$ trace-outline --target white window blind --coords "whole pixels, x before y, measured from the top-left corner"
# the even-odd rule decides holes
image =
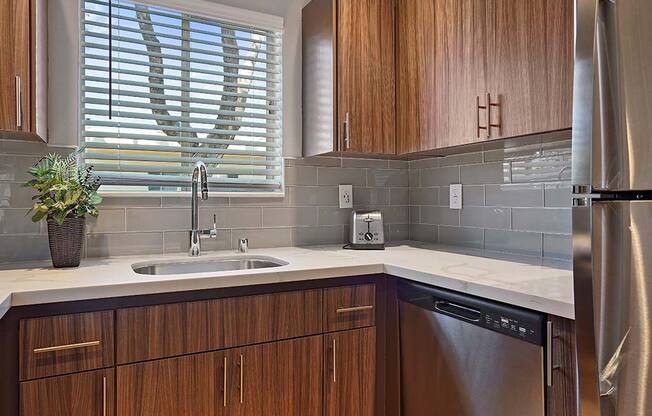
[[[180,191],[189,189],[190,177],[195,161],[202,160],[207,166],[211,190],[221,192],[250,192],[275,194],[283,192],[282,134],[281,123],[281,32],[236,24],[127,0],[81,0],[81,133],[85,162],[94,165],[97,173],[102,179],[102,191]]]

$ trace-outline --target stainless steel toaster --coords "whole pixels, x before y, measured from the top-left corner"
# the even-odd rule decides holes
[[[384,230],[382,212],[376,210],[372,211],[352,211],[351,233],[350,246],[354,249],[384,249]]]

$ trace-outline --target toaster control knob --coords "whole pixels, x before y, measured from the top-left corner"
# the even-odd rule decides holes
[[[364,239],[367,241],[372,241],[373,239],[373,234],[370,232],[368,232],[364,234]]]

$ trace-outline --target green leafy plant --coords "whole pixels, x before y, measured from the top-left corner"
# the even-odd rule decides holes
[[[53,218],[59,225],[63,224],[66,217],[83,217],[88,214],[97,218],[98,212],[97,205],[102,202],[102,198],[97,194],[100,184],[100,178],[93,174],[93,165],[78,165],[77,158],[83,149],[79,149],[64,157],[58,154],[50,154],[41,159],[37,164],[30,168],[29,172],[34,178],[28,181],[24,186],[33,188],[38,193],[32,198],[35,202],[28,214],[33,212],[32,221],[37,222],[46,216]]]

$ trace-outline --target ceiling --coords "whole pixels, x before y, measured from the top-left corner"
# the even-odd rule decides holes
[[[210,0],[217,3],[218,3],[264,13],[280,16],[285,16],[288,9],[291,4],[298,0]]]

